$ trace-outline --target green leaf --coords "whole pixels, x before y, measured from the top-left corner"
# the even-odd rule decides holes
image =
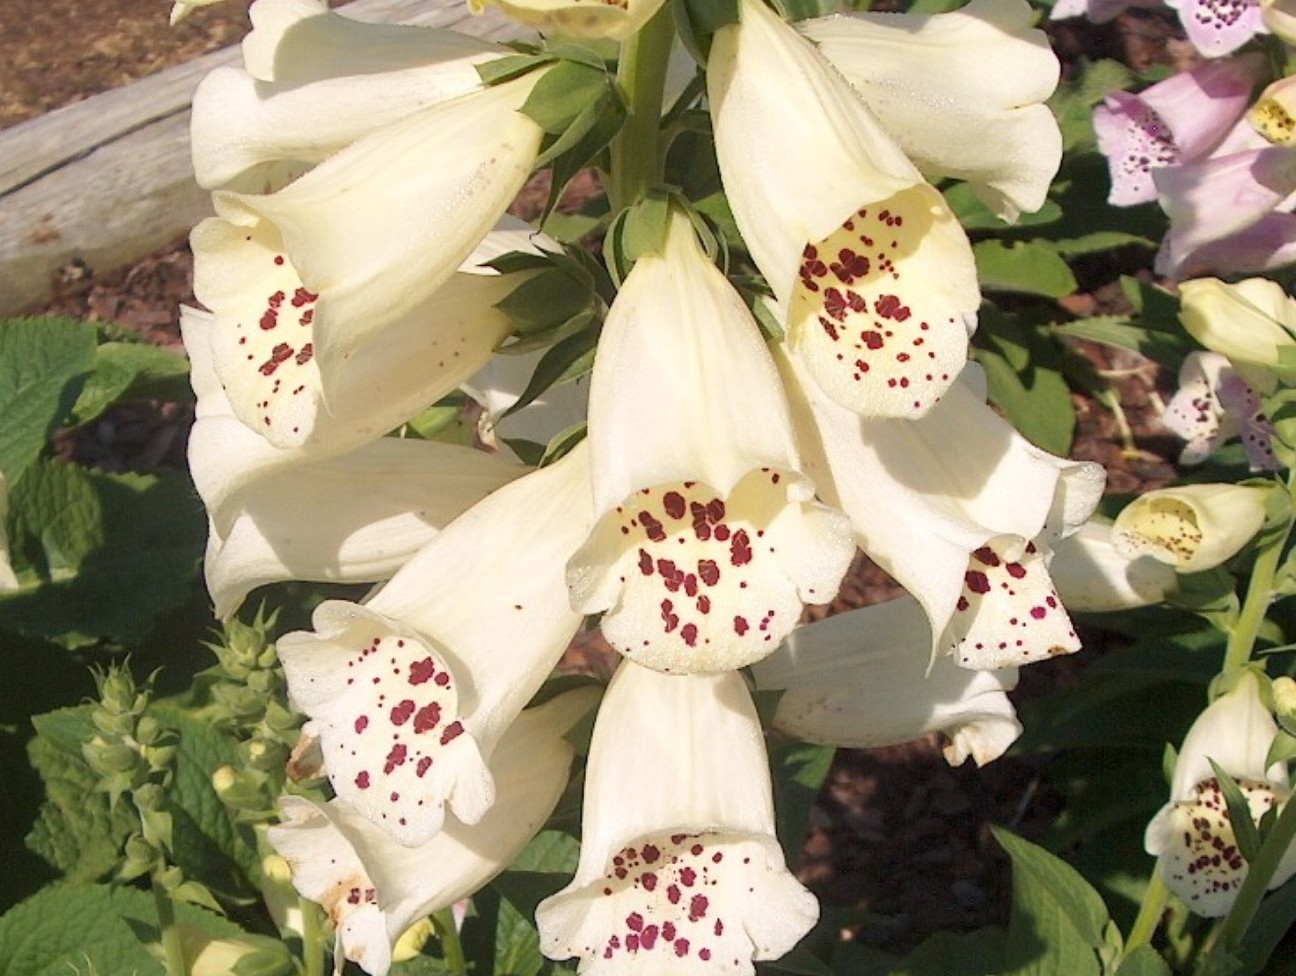
[[[189,367],[187,359],[178,352],[148,344],[124,342],[108,342],[98,346],[94,353],[92,370],[73,409],[71,422],[81,426],[97,417],[118,400],[146,398],[186,402],[193,399],[188,381]]]
[[[68,976],[75,974],[103,976],[164,976],[165,968],[153,957],[118,910],[122,904],[136,906],[143,892],[88,885],[59,885],[47,887],[0,917],[0,976]]]
[[[157,620],[189,598],[205,544],[206,519],[186,475],[173,472],[116,475],[88,470],[57,460],[42,460],[33,466],[11,496],[11,513],[16,530],[10,541],[23,590],[0,596],[0,619],[6,629],[75,646],[102,640],[125,644],[140,644],[152,631]]]
[[[834,747],[809,745],[800,743],[787,743],[771,750],[778,837],[796,850],[808,833],[811,810],[831,767],[835,752]]]
[[[1182,328],[1171,332],[1135,324],[1123,316],[1096,316],[1054,326],[1053,333],[1070,338],[1083,339],[1135,351],[1152,359],[1176,373],[1187,354],[1195,349],[1196,345]]]
[[[1212,759],[1208,757],[1209,761],[1226,803],[1230,822],[1232,826],[1239,851],[1248,864],[1254,860],[1260,850],[1261,838],[1251,814],[1250,806],[1236,781]]]
[[[997,216],[968,183],[958,182],[942,189],[943,196],[960,223],[968,231],[984,230],[1003,231],[1049,224],[1058,220],[1062,210],[1053,201],[1046,201],[1038,211],[1022,214],[1011,224]]]
[[[985,240],[973,246],[979,279],[984,289],[1040,295],[1052,298],[1059,298],[1077,291],[1078,285],[1069,267],[1052,244],[1042,240],[1009,242],[998,240]]]
[[[95,333],[93,327],[68,319],[33,318],[0,321],[0,418],[0,471],[11,488],[43,448],[53,428],[66,419],[79,392],[84,375],[90,368],[95,348]]]
[[[599,101],[607,92],[609,78],[603,70],[569,61],[561,61],[546,71],[536,84],[520,111],[538,124],[545,132],[555,135],[565,132],[585,111],[591,103]]]
[[[1105,944],[1104,933],[1109,916],[1102,899],[1077,871],[1049,852],[1000,828],[992,828],[995,837],[1013,861],[1013,904],[1009,924],[1005,976],[1049,975],[1064,976],[1097,976],[1101,969],[1095,951]]]
[[[996,928],[985,928],[966,933],[938,932],[929,937],[905,957],[893,972],[891,976],[988,976],[1002,972],[1005,959],[1005,932]]]
[[[990,306],[983,306],[980,317],[981,327],[977,335],[974,356],[985,370],[990,398],[1021,433],[1044,450],[1061,455],[1068,454],[1075,423],[1075,413],[1069,390],[1060,368],[1060,350],[1038,332],[1025,329],[1013,318]]]
[[[598,338],[598,329],[585,329],[554,344],[541,358],[530,380],[520,397],[502,416],[507,416],[522,409],[551,387],[584,374],[592,368],[594,353]]]
[[[1171,969],[1162,957],[1151,947],[1147,945],[1142,945],[1123,958],[1117,971],[1117,976],[1171,976]]]
[[[27,744],[29,758],[45,784],[46,799],[27,838],[27,845],[74,881],[92,881],[108,875],[118,863],[122,846],[137,822],[124,803],[112,810],[108,795],[95,789],[99,778],[84,761],[81,746],[97,733],[90,716],[94,706],[85,705],[36,716],[31,719],[38,735]]]
[[[1239,950],[1245,973],[1264,973],[1272,955],[1296,922],[1296,879],[1286,883],[1267,896],[1262,902],[1246,932]]]
[[[211,724],[168,704],[158,703],[148,713],[178,734],[173,781],[167,793],[173,820],[173,858],[186,876],[228,896],[252,895],[249,879],[259,872],[259,859],[237,828],[230,814],[215,792],[210,779],[214,770],[225,765],[237,766],[240,761],[235,740]]]
[[[1057,252],[1064,257],[1070,257],[1094,253],[1132,245],[1150,249],[1158,247],[1156,241],[1142,234],[1118,230],[1099,230],[1076,237],[1056,240],[1052,242]]]

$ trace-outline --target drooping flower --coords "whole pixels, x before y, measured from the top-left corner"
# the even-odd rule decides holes
[[[1148,853],[1158,857],[1158,871],[1171,890],[1199,915],[1218,917],[1227,914],[1249,869],[1239,849],[1224,797],[1210,760],[1237,782],[1247,800],[1253,820],[1258,821],[1269,809],[1283,806],[1291,795],[1285,763],[1265,767],[1265,760],[1278,728],[1261,698],[1260,679],[1248,669],[1239,676],[1233,688],[1210,704],[1192,725],[1179,752],[1172,779],[1170,800],[1154,817],[1146,829],[1144,844]],[[1288,850],[1268,886],[1272,890],[1296,874],[1296,845]]]
[[[770,779],[759,719],[740,674],[667,676],[623,660],[609,685],[595,726],[587,768],[580,861],[571,883],[536,909],[543,953],[554,960],[578,956],[583,976],[613,973],[754,974],[752,961],[782,957],[814,925],[819,912],[815,899],[788,871],[776,837]]]
[[[546,821],[565,788],[574,751],[562,736],[587,712],[597,694],[592,689],[571,692],[522,713],[503,736],[489,763],[497,794],[497,805],[473,826],[449,818],[442,832],[416,847],[404,847],[339,799],[321,804],[296,796],[282,796],[279,804],[284,823],[270,828],[267,839],[292,865],[293,883],[303,896],[321,904],[331,917],[340,947],[339,957],[355,961],[373,976],[386,976],[392,961],[393,946],[408,927],[424,915],[443,909],[470,895],[506,868]]]
[[[476,824],[496,800],[488,763],[503,733],[546,678],[583,620],[570,606],[562,567],[590,528],[587,450],[581,445],[563,459],[506,485],[450,524],[363,605],[329,600],[314,611],[314,632],[291,633],[278,641],[292,703],[310,719],[304,732],[318,738],[325,767],[337,796],[406,846],[425,843],[441,829],[446,803],[461,822]]]
[[[1242,117],[1249,104],[1251,91],[1264,69],[1263,60],[1255,55],[1207,63],[1176,74],[1135,94],[1122,91],[1113,92],[1094,110],[1093,123],[1100,151],[1106,156],[1112,181],[1108,202],[1119,207],[1156,200],[1158,191],[1152,177],[1152,169],[1179,165],[1205,157],[1217,148]]]
[[[1118,552],[1128,557],[1148,555],[1171,565],[1180,573],[1198,572],[1215,567],[1234,555],[1253,538],[1263,525],[1268,488],[1254,486],[1212,483],[1187,485],[1148,492],[1138,497],[1120,512],[1113,525],[1113,540]]]
[[[1225,356],[1210,351],[1189,353],[1179,371],[1179,389],[1166,405],[1162,419],[1167,428],[1188,442],[1178,459],[1181,465],[1201,464],[1207,457],[1232,438],[1240,436],[1252,471],[1277,470],[1278,464],[1273,447],[1274,429],[1264,412],[1259,396],[1233,368]]]
[[[805,38],[756,0],[742,0],[740,23],[725,26],[715,34],[708,66],[708,93],[723,184],[743,239],[784,313],[790,350],[805,362],[816,381],[836,402],[870,416],[918,417],[931,410],[966,362],[969,328],[980,301],[973,256],[966,236],[942,198],[880,126],[861,97]]]
[[[783,690],[771,725],[803,741],[852,748],[870,748],[905,742],[933,732],[943,733],[945,756],[950,765],[960,765],[970,757],[981,766],[1000,756],[1023,731],[1006,693],[1017,684],[1017,669],[971,670],[960,667],[943,654],[932,661],[926,652],[931,640],[925,609],[912,598],[903,597],[880,604],[838,614],[796,629],[777,652],[754,666],[753,674],[758,690]]]
[[[432,106],[371,132],[275,193],[260,195],[218,191],[212,198],[218,215],[194,229],[195,295],[214,314],[213,339],[216,368],[241,420],[280,446],[299,445],[311,437],[321,404],[340,374],[368,357],[376,378],[387,380],[418,368],[435,377],[454,370],[452,387],[478,369],[503,333],[487,341],[455,332],[492,303],[481,294],[465,295],[450,335],[428,327],[453,301],[444,289],[491,287],[457,280],[455,274],[490,231],[531,171],[542,130],[517,110],[536,81],[533,75]],[[381,352],[367,349],[382,335]]]
[[[640,257],[619,292],[602,331],[590,391],[589,440],[596,527],[568,567],[573,606],[588,614],[606,610],[601,627],[610,644],[642,665],[673,672],[715,672],[744,666],[770,652],[798,622],[804,603],[827,603],[834,597],[855,549],[844,517],[814,501],[814,487],[802,473],[778,373],[755,322],[738,294],[703,252],[688,217],[673,210],[661,252]]]
[[[885,131],[926,176],[950,176],[968,181],[992,210],[1006,220],[1015,220],[1019,212],[1039,210],[1061,160],[1062,142],[1058,125],[1044,102],[1054,91],[1060,68],[1043,32],[1031,28],[1033,13],[1025,0],[972,0],[957,11],[933,15],[883,13],[839,15],[799,22],[798,29],[817,44],[822,54],[845,75]]]
[[[509,54],[509,50],[455,31],[419,26],[365,23],[329,10],[325,0],[258,0],[248,11],[254,28],[242,41],[244,68],[219,67],[205,77],[194,93],[191,139],[195,178],[207,190],[235,184],[241,189],[262,191],[279,176],[311,167],[370,133],[430,107],[483,87],[475,65]]]
[[[585,38],[608,38],[623,40],[634,34],[662,7],[664,0],[469,0],[469,6],[478,14],[489,5],[497,6],[512,18],[547,33],[552,32]]]
[[[1262,19],[1260,0],[1165,0],[1166,5],[1177,11],[1187,37],[1202,55],[1208,58],[1216,58],[1231,54],[1258,33],[1267,33],[1268,29]]]
[[[1250,278],[1232,285],[1211,277],[1183,282],[1180,286],[1182,323],[1187,331],[1203,346],[1224,356],[1250,387],[1263,394],[1273,394],[1280,376],[1285,376],[1282,351],[1296,347],[1296,303],[1277,282],[1262,278]]]
[[[1058,459],[1034,447],[985,404],[980,369],[972,364],[930,413],[916,421],[861,418],[828,399],[790,356],[779,357],[791,401],[806,469],[814,478],[823,499],[848,514],[859,546],[918,600],[929,614],[934,654],[952,654],[962,666],[983,669],[1020,665],[1080,646],[1047,572],[1051,541],[1077,529],[1096,507],[1105,480],[1100,466]]]
[[[1106,612],[1152,605],[1162,602],[1177,586],[1177,575],[1172,567],[1148,555],[1129,556],[1121,553],[1114,542],[1111,522],[1095,517],[1084,523],[1076,532],[1053,543],[1053,559],[1049,567],[1051,577],[1064,605],[1071,611]]]

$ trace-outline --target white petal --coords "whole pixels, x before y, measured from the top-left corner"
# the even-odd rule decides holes
[[[561,737],[592,704],[592,689],[566,694],[522,714],[502,740],[490,767],[499,791],[499,803],[475,826],[449,821],[443,831],[415,849],[401,846],[339,800],[320,805],[291,795],[279,800],[286,823],[269,829],[268,840],[292,865],[294,882],[301,893],[325,906],[339,931],[343,954],[377,976],[385,973],[392,946],[413,921],[467,897],[505,868],[545,822],[563,792],[574,749]]]
[[[573,604],[586,612],[608,611],[601,624],[609,643],[641,664],[671,672],[713,672],[742,666],[768,653],[799,619],[803,603],[827,603],[833,598],[855,550],[844,517],[812,501],[813,488],[799,471],[792,428],[777,371],[755,323],[734,290],[701,251],[688,219],[675,213],[662,255],[642,256],[628,276],[603,328],[591,387],[589,428],[592,475],[598,526],[568,567]]]
[[[753,667],[757,688],[785,689],[772,722],[776,728],[806,741],[855,748],[867,748],[902,743],[938,730],[946,737],[945,756],[952,765],[962,764],[969,755],[981,766],[1001,755],[1022,732],[1005,692],[1016,686],[1017,670],[970,671],[941,656],[931,661],[929,627],[923,607],[908,597],[857,610],[839,614],[798,628],[776,653]]]
[[[756,1],[742,5],[742,22],[719,30],[710,57],[709,94],[723,182],[745,242],[787,316],[789,344],[803,358],[830,397],[858,412],[887,416],[919,416],[933,405],[967,359],[967,323],[980,305],[974,263],[966,237],[939,194],[926,183],[878,125],[859,96],[805,39]]]
[[[1171,799],[1176,801],[1194,799],[1197,784],[1214,777],[1210,758],[1233,778],[1268,782],[1285,788],[1288,784],[1285,767],[1278,764],[1266,769],[1264,762],[1278,728],[1261,698],[1259,681],[1253,674],[1243,673],[1230,691],[1216,699],[1197,718],[1183,741],[1172,778]]]
[[[572,885],[541,903],[537,913],[543,951],[552,959],[580,956],[582,974],[641,971],[703,974],[721,968],[734,973],[753,973],[752,959],[776,958],[787,952],[813,925],[819,913],[814,899],[788,872],[774,836],[769,773],[759,722],[740,675],[668,677],[625,662],[613,677],[596,723],[587,772],[581,859]]]
[[[1039,210],[1061,159],[1061,134],[1050,110],[1043,104],[1056,87],[1060,67],[1042,31],[1031,29],[1033,13],[1024,0],[973,0],[957,11],[938,15],[888,14],[841,15],[800,22],[798,26],[859,91],[882,126],[924,173],[968,180],[997,214],[1010,221],[1020,212]]]
[[[1052,580],[1065,606],[1072,611],[1103,612],[1159,604],[1177,585],[1177,573],[1164,563],[1148,556],[1129,558],[1120,554],[1113,545],[1111,524],[1096,519],[1083,525],[1079,531],[1053,544],[1054,557],[1049,567]]]
[[[212,199],[227,236],[251,236],[265,251],[265,260],[285,256],[282,273],[294,275],[314,303],[313,348],[326,374],[374,334],[420,307],[470,254],[515,196],[533,166],[541,135],[540,127],[517,111],[537,80],[536,74],[427,108],[358,140],[279,192],[263,196],[217,192]],[[206,295],[207,283],[200,276],[195,283],[197,297],[220,316],[221,310]],[[224,282],[226,291],[235,292],[238,282]]]
[[[252,483],[239,497],[238,515],[227,531],[211,533],[204,570],[218,617],[229,617],[256,586],[285,579],[366,583],[389,578],[445,525],[499,487],[525,473],[526,469],[484,452],[436,442],[384,438],[344,456],[294,466]]]
[[[483,415],[479,423],[479,434],[484,443],[492,445],[503,451],[509,451],[508,440],[519,439],[546,446],[554,437],[586,420],[588,416],[589,377],[581,377],[550,388],[524,408],[506,417],[502,416],[521,396],[545,351],[537,350],[531,353],[496,355],[481,369],[461,385],[462,389],[483,407]]]
[[[499,7],[511,17],[546,33],[553,32],[583,38],[608,38],[623,40],[630,38],[661,8],[664,0],[597,0],[591,3],[586,0],[470,0],[470,5],[479,8],[491,3]]]

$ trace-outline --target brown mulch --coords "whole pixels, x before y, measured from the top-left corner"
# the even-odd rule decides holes
[[[1005,922],[1010,888],[1005,859],[989,836],[988,824],[1005,824],[1037,837],[1057,813],[1057,800],[1042,783],[1040,761],[1005,759],[984,768],[948,768],[935,738],[880,750],[842,750],[815,812],[802,863],[802,877],[830,902],[859,907],[863,918],[853,935],[871,944],[899,952],[940,928],[968,929]],[[177,29],[167,27],[169,0],[2,0],[0,8],[0,128],[239,40],[246,27],[246,0],[199,9]],[[92,276],[71,268],[45,311],[130,326],[163,345],[179,345],[177,305],[191,300],[192,259],[183,240],[129,267]],[[1077,396],[1080,431],[1074,455],[1106,465],[1112,491],[1131,492],[1171,480],[1176,446],[1157,422],[1156,387],[1167,382],[1145,363],[1086,346],[1096,367],[1113,373],[1139,449],[1135,455],[1124,454],[1113,415],[1094,402]],[[187,411],[174,405],[134,404],[116,408],[68,448],[81,461],[114,469],[182,464]],[[1139,67],[1155,61],[1175,63],[1189,56],[1166,18],[1136,10],[1101,28],[1070,22],[1050,27],[1063,57],[1115,57]],[[862,559],[837,605],[860,606],[894,594],[894,583]],[[1110,308],[1118,293],[1112,289],[1072,298],[1086,308]],[[595,636],[581,641],[584,665],[596,670],[605,666]],[[1035,666],[1044,685],[1060,662]]]

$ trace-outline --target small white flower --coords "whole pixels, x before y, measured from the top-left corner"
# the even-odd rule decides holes
[[[1213,568],[1233,556],[1254,537],[1264,523],[1267,489],[1262,487],[1212,483],[1188,485],[1152,491],[1138,497],[1120,512],[1113,525],[1113,539],[1117,552],[1128,558],[1147,555],[1173,566],[1179,573],[1193,573]]]

